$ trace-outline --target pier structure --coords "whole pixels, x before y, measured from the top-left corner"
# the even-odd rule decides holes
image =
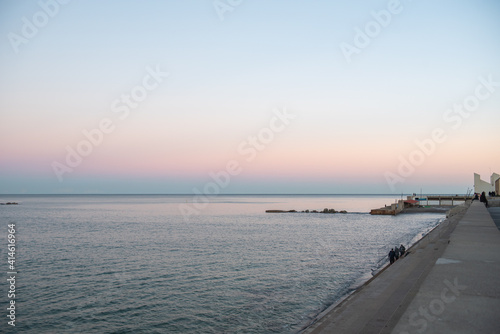
[[[414,208],[418,208],[424,206],[433,206],[428,202],[439,202],[438,206],[455,206],[463,203],[467,201],[472,199],[472,195],[467,194],[467,195],[422,195],[418,196],[414,194],[410,196],[407,196],[406,200],[402,199],[398,200],[394,203],[377,209],[372,209],[369,214],[376,215],[396,215],[404,211],[404,209]]]
[[[449,205],[454,206],[456,201],[463,202],[472,199],[472,195],[425,195],[427,196],[417,197],[413,196],[415,200],[421,201],[426,201],[426,205],[429,205],[429,201],[438,201],[440,206],[444,205]],[[446,202],[451,202],[451,204],[447,204]]]
[[[396,215],[400,213],[404,208],[404,200],[399,200],[395,203],[390,204],[392,205],[385,205],[384,207],[376,209],[372,209],[370,212],[371,215]]]

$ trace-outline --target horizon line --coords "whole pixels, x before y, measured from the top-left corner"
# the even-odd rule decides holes
[[[264,196],[262,195],[271,196],[296,195],[310,196],[355,195],[376,195],[393,196],[410,195],[419,194],[414,192],[412,193],[239,193],[217,194],[200,194],[207,197],[212,196]],[[35,195],[92,195],[97,196],[101,195],[104,196],[115,195],[134,196],[141,195],[148,196],[146,195],[169,196],[200,196],[199,194],[187,193],[11,193],[9,194],[0,194],[0,196]],[[454,192],[456,193],[423,193],[420,195],[460,195],[462,194]]]

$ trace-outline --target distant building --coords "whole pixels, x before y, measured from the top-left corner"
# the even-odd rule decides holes
[[[498,197],[500,194],[500,178],[496,180],[495,183],[495,192]]]
[[[474,173],[474,192],[477,193],[482,193],[483,191],[487,194],[490,192],[496,191],[498,194],[498,182],[496,182],[500,179],[500,175],[496,173],[493,173],[490,178],[490,182],[485,181],[481,180],[480,175],[476,173]]]

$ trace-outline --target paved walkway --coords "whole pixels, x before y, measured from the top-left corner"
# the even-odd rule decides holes
[[[474,201],[464,216],[455,216],[444,222],[411,249],[409,255],[390,266],[339,305],[324,312],[316,322],[303,332],[307,333],[392,333],[396,334],[421,333],[500,333],[500,319],[497,314],[500,307],[500,232],[496,227],[488,211],[481,202]]]

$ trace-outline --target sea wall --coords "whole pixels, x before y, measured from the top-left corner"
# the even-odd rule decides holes
[[[471,203],[467,202],[451,209],[447,218],[419,240],[407,249],[407,255],[392,265],[386,265],[373,277],[353,292],[345,296],[322,312],[310,322],[309,326],[304,328],[300,333],[313,334],[339,332],[354,332],[359,333],[364,332],[373,325],[372,320],[376,319],[388,323],[392,316],[397,313],[401,303],[408,303],[412,299],[406,300],[405,296],[414,295],[420,283],[448,244],[450,235],[460,220],[466,213]],[[398,297],[392,304],[385,301]]]

